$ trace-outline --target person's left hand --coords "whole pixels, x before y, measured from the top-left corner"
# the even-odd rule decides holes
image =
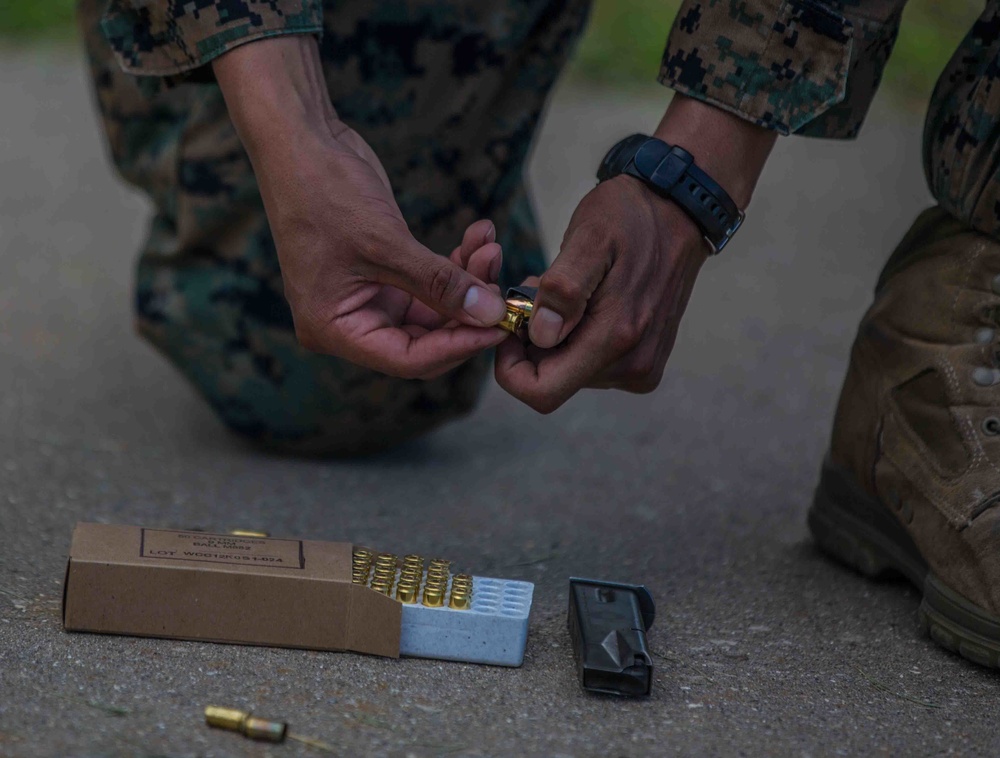
[[[582,388],[614,388],[639,393],[649,392],[658,387],[697,274],[710,249],[696,226],[680,207],[663,199],[632,177],[620,176],[599,184],[581,201],[570,222],[560,253],[549,270],[542,276],[529,325],[530,346],[510,337],[498,347],[495,371],[497,382],[508,392],[541,413],[551,413]]]

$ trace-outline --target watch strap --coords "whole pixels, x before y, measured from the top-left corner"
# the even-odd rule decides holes
[[[599,182],[624,173],[639,179],[660,195],[677,203],[695,221],[715,254],[721,251],[742,224],[744,215],[721,186],[695,164],[693,156],[682,148],[670,145],[660,139],[637,134],[626,138],[614,146],[604,159],[598,172]]]

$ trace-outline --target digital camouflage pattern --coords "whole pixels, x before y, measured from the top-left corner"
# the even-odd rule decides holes
[[[467,223],[486,216],[495,222],[505,255],[503,284],[517,283],[545,267],[535,222],[523,181],[523,165],[548,92],[584,27],[590,0],[330,0],[78,0],[97,99],[114,161],[124,178],[147,193],[157,210],[137,266],[137,329],[184,372],[233,430],[280,449],[317,454],[362,453],[409,438],[473,407],[488,366],[485,356],[432,383],[393,379],[334,358],[307,353],[296,342],[276,256],[254,176],[206,62],[236,45],[283,33],[317,33],[331,98],[341,118],[359,132],[381,158],[411,231],[426,246],[445,254],[456,245]],[[896,0],[685,0],[673,26],[660,69],[660,82],[778,132],[853,138],[859,131],[896,38],[904,2]],[[940,80],[928,116],[925,155],[930,184],[941,205],[985,233],[1000,236],[997,166],[1000,35],[996,2],[991,2]]]
[[[661,65],[660,82],[783,134],[796,133],[819,137],[852,138],[858,134],[895,41],[906,0],[835,0],[823,3],[812,0],[685,0],[676,18]],[[1000,239],[1000,0],[987,0],[983,12],[959,46],[938,81],[929,105],[924,134],[924,166],[931,192],[942,207],[977,231]]]
[[[713,0],[685,0],[676,18],[661,65],[660,81],[688,95],[710,102],[757,124],[786,135],[795,132],[814,136],[848,138],[858,135],[896,38],[905,0],[846,0],[822,3],[811,0],[748,0],[744,2]]]
[[[322,0],[163,0],[152,2],[129,0],[109,0],[103,23],[105,35],[124,70],[143,75],[165,75],[181,73],[203,65],[226,50],[242,42],[278,34],[299,33],[320,33],[322,29]]]
[[[1000,1],[991,0],[960,44],[938,81],[932,96],[924,131],[924,167],[932,193],[946,210],[977,230],[1000,239]]]
[[[339,359],[308,353],[296,342],[274,246],[249,160],[229,119],[221,92],[196,56],[183,77],[136,76],[148,64],[161,73],[165,62],[182,60],[191,50],[218,51],[226,46],[208,32],[223,11],[243,42],[271,32],[279,15],[292,16],[299,3],[247,1],[135,3],[131,15],[120,2],[110,7],[101,26],[103,0],[81,0],[79,7],[99,108],[114,160],[124,178],[150,195],[156,212],[137,266],[137,329],[185,374],[233,431],[274,448],[306,454],[359,454],[393,445],[473,408],[490,364],[486,355],[433,382],[393,379]],[[470,221],[487,216],[494,221],[504,253],[503,286],[544,270],[544,259],[522,175],[524,161],[548,91],[584,25],[588,4],[579,0],[520,0],[501,5],[475,2],[384,2],[340,0],[322,16],[321,52],[332,100],[340,116],[362,135],[380,157],[392,181],[399,206],[415,236],[432,250],[450,254]],[[183,16],[168,33],[163,13]],[[136,27],[131,35],[122,30],[128,17]],[[198,13],[204,26],[188,23]]]

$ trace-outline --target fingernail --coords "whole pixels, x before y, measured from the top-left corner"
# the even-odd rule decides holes
[[[491,284],[492,283],[498,282],[503,259],[502,249],[498,249],[494,258],[491,262],[489,271]]]
[[[496,239],[496,230],[495,225],[491,222],[488,230],[485,235],[485,242],[486,244],[494,242]]]
[[[540,348],[551,348],[558,344],[560,335],[564,322],[563,318],[557,313],[545,307],[541,307],[532,314],[529,324],[529,331],[531,342]]]
[[[477,286],[471,286],[467,292],[463,306],[464,311],[470,316],[484,325],[494,325],[501,320],[506,310],[505,302],[498,295]]]

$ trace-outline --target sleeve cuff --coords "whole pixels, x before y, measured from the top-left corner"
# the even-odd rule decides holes
[[[736,3],[716,3],[709,0],[685,0],[676,18],[661,65],[659,82],[684,94],[722,108],[756,124],[786,135],[800,130],[845,99],[854,38],[854,24],[815,0],[742,0]]]
[[[172,76],[187,73],[202,66],[236,46],[264,38],[288,34],[322,34],[322,0],[240,0],[225,3],[200,0],[112,0],[101,20],[102,29],[123,71],[142,76]]]

